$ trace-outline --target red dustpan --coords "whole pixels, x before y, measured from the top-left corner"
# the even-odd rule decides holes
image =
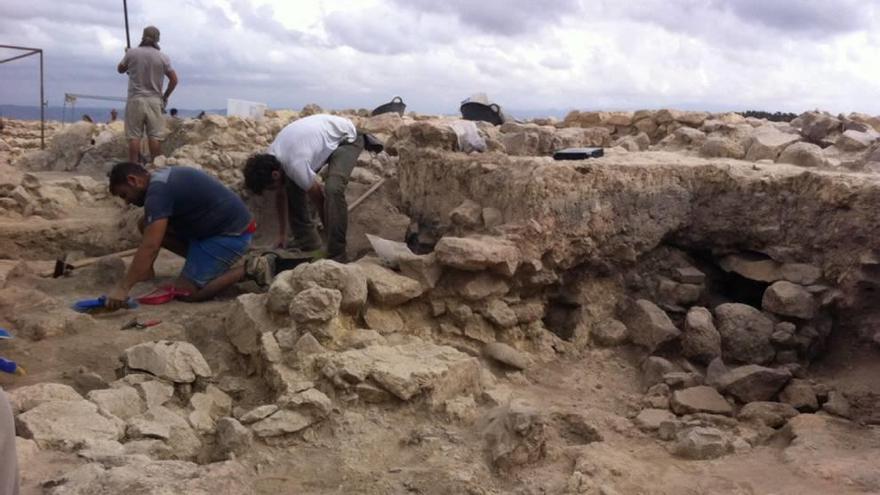
[[[160,305],[170,302],[178,297],[185,297],[192,294],[188,291],[176,289],[172,284],[168,286],[160,287],[148,294],[137,299],[138,303],[149,305]]]

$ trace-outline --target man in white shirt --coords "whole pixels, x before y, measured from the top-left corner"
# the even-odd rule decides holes
[[[256,154],[249,158],[244,169],[245,185],[252,193],[261,194],[265,190],[275,191],[280,228],[277,247],[287,247],[288,227],[292,232],[296,243],[290,247],[304,251],[319,250],[321,242],[309,213],[309,203],[317,208],[327,235],[326,255],[329,259],[346,262],[347,206],[345,191],[350,175],[364,146],[364,139],[349,119],[331,115],[313,115],[292,122],[279,133],[265,154]],[[328,167],[326,182],[323,187],[316,174],[326,163]]]

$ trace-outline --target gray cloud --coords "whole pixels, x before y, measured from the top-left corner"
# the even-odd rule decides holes
[[[384,0],[340,10],[337,3],[315,0],[293,7],[281,0],[153,0],[129,3],[134,43],[145,25],[156,24],[162,31],[162,45],[182,79],[171,104],[183,108],[223,108],[227,97],[264,101],[275,107],[296,108],[313,101],[327,108],[372,107],[400,94],[415,111],[455,113],[462,98],[480,90],[513,109],[628,108],[675,106],[719,110],[751,107],[798,111],[818,106],[834,111],[860,110],[880,114],[880,72],[870,55],[880,48],[877,17],[872,2],[849,0],[824,4],[810,0],[638,0],[547,1],[501,0],[430,2],[426,0]],[[124,96],[127,79],[114,71],[125,46],[121,9],[108,8],[106,0],[85,0],[70,8],[66,2],[31,0],[4,6],[0,27],[6,41],[46,48],[47,96],[53,105],[60,104],[64,91]],[[36,60],[0,65],[0,103],[30,103],[37,99]]]
[[[863,0],[800,0],[792,2],[783,2],[763,0],[715,0],[715,4],[718,8],[727,9],[743,20],[769,27],[782,32],[809,33],[828,35],[855,31],[869,26],[875,11],[874,5]]]
[[[474,28],[480,32],[508,36],[527,34],[559,22],[564,16],[580,14],[581,8],[579,0],[510,0],[497,2],[464,0],[393,0],[394,4],[401,8],[413,10],[417,12],[430,12],[450,15],[456,18],[461,24]]]

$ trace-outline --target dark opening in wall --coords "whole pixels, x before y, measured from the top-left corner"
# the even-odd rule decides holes
[[[568,341],[572,341],[574,336],[580,310],[580,306],[559,297],[549,299],[543,322],[546,328],[561,338]]]

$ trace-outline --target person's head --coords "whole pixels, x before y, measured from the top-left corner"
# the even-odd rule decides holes
[[[176,117],[178,113],[178,111],[176,108],[172,108],[171,110],[170,108],[170,114],[172,117]]]
[[[147,26],[143,31],[142,38],[140,46],[150,46],[154,48],[159,49],[159,45],[160,35],[159,29],[154,26]]]
[[[244,169],[245,185],[248,190],[259,195],[265,190],[277,190],[283,183],[284,173],[282,169],[281,164],[275,156],[270,154],[254,154],[247,161]]]
[[[150,178],[149,172],[142,166],[136,163],[124,162],[116,164],[108,174],[109,182],[109,190],[112,195],[123,199],[126,203],[135,205],[140,207],[144,205],[148,185]]]

